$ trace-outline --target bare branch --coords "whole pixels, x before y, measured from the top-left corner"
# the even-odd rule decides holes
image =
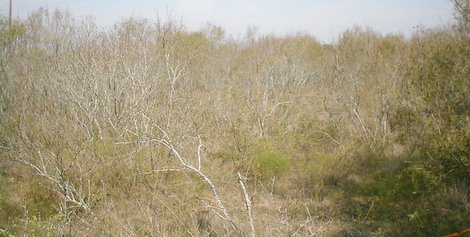
[[[251,232],[251,236],[254,237],[255,237],[254,218],[253,219],[252,209],[252,205],[250,199],[250,197],[245,185],[244,180],[239,171],[237,173],[239,180],[240,185],[244,194],[245,201],[245,205],[247,210],[250,224]]]

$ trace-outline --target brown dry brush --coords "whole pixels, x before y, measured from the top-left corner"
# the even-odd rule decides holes
[[[355,28],[344,32],[334,44],[323,44],[306,35],[279,37],[248,34],[244,40],[234,40],[226,36],[220,27],[209,25],[199,32],[186,32],[178,22],[132,18],[123,20],[107,31],[100,30],[92,21],[75,19],[68,13],[41,9],[22,21],[17,21],[12,29],[2,28],[1,43],[0,126],[1,151],[0,234],[5,235],[35,235],[218,236],[263,235],[324,236],[378,234],[387,235],[406,230],[406,223],[428,230],[424,210],[396,212],[389,219],[384,202],[400,204],[398,196],[409,180],[433,180],[438,187],[439,170],[416,171],[422,166],[403,166],[401,161],[419,155],[420,144],[429,137],[431,114],[421,121],[418,116],[423,97],[410,79],[420,78],[419,68],[410,68],[410,62],[421,66],[415,43],[421,37],[408,41],[397,35],[383,36],[368,29]],[[468,188],[453,181],[442,188],[453,195],[458,207],[468,208]],[[457,97],[464,111],[452,118],[456,121],[447,126],[459,130],[468,126],[468,97]],[[458,54],[468,49],[468,36],[457,43],[442,38],[452,48],[453,43],[463,45]],[[388,186],[378,181],[375,175],[406,184]],[[411,223],[390,221],[405,214]],[[457,71],[449,71],[459,76],[469,72],[467,67]],[[468,139],[468,133],[455,132],[457,139]],[[468,88],[468,80],[455,95],[459,95]],[[459,85],[465,77],[457,77],[455,85]],[[393,172],[402,172],[396,180]],[[396,194],[384,194],[386,188]],[[468,58],[462,58],[458,63],[468,62]],[[450,30],[435,35],[451,34]]]

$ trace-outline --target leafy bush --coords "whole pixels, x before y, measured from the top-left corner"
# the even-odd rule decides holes
[[[397,121],[403,127],[421,127],[419,136],[418,151],[423,159],[423,165],[428,169],[433,172],[436,177],[452,185],[462,182],[470,187],[470,181],[468,175],[470,171],[470,161],[468,151],[470,136],[468,118],[470,114],[470,100],[468,96],[470,85],[468,78],[470,74],[470,47],[468,36],[459,35],[451,31],[430,31],[417,36],[413,41],[409,63],[403,70],[410,83],[404,91],[404,95],[413,95],[405,100],[415,109],[412,113],[413,121],[412,126],[407,124],[409,120]],[[396,130],[405,136],[409,133],[410,129]]]
[[[288,157],[281,152],[275,148],[263,143],[259,143],[255,148],[253,159],[253,163],[255,167],[256,174],[263,179],[269,179],[274,177],[278,177],[286,172],[290,169],[291,163]]]

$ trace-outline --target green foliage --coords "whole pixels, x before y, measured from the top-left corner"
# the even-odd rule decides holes
[[[469,152],[470,142],[470,134],[468,133],[458,136],[456,136],[447,140],[439,139],[434,140],[425,146],[425,153],[423,156],[424,166],[434,174],[436,178],[450,185],[457,185],[462,184],[470,187],[470,156]]]
[[[50,237],[55,236],[57,236],[57,227],[55,223],[56,222],[60,221],[60,216],[58,215],[54,216],[51,218],[44,218],[40,216],[33,215],[28,221],[28,235],[37,237],[44,236]]]
[[[7,230],[3,233],[0,232],[0,236],[11,234],[15,235],[22,232],[25,228],[29,230],[29,235],[34,236],[53,236],[56,220],[54,219],[57,213],[58,202],[56,194],[51,190],[48,182],[33,176],[26,174],[19,176],[19,171],[25,171],[16,166],[10,166],[5,172],[9,175],[4,176],[0,176],[1,187],[0,192],[0,229]],[[24,226],[26,222],[28,225]]]
[[[354,221],[354,227],[348,231],[355,233],[382,233],[386,235],[426,236],[433,235],[444,235],[465,228],[470,218],[466,210],[470,207],[469,191],[468,187],[462,186],[450,188],[443,184],[429,171],[415,164],[420,161],[419,157],[409,160],[401,158],[393,160],[379,155],[363,154],[355,157],[356,161],[344,170],[343,176],[339,181],[339,188],[342,192],[340,199],[343,218]]]
[[[469,86],[470,50],[467,37],[463,36],[455,37],[456,32],[446,31],[424,31],[417,35],[410,44],[406,64],[401,64],[400,71],[406,79],[402,85],[401,103],[393,109],[389,120],[392,130],[398,135],[395,141],[405,145],[409,153],[404,156],[389,158],[380,153],[359,153],[348,161],[346,170],[336,187],[341,194],[340,199],[344,218],[354,220],[355,224],[350,231],[355,234],[364,233],[381,233],[381,235],[401,235],[418,236],[445,235],[465,228],[469,220],[468,209],[469,203],[468,194],[470,167],[468,121],[470,102],[468,95]]]
[[[449,32],[430,32],[413,40],[411,60],[408,65],[407,72],[412,85],[412,89],[421,97],[424,103],[424,108],[428,115],[433,114],[440,120],[449,122],[443,125],[453,125],[463,116],[468,116],[470,103],[468,96],[468,92],[470,88],[470,83],[468,79],[470,72],[470,45],[467,38],[456,38]]]
[[[2,49],[14,41],[15,37],[20,37],[23,31],[23,30],[21,26],[13,26],[11,29],[8,25],[6,17],[0,16],[0,47],[2,47]]]
[[[255,146],[254,150],[253,159],[253,163],[256,171],[256,175],[260,176],[263,179],[269,179],[274,177],[278,177],[280,176],[289,170],[291,166],[291,162],[289,158],[280,151],[273,147],[263,142],[261,142]]]
[[[27,208],[30,215],[35,216],[40,216],[44,218],[48,218],[48,217],[53,215],[57,212],[58,204],[59,203],[57,195],[50,189],[50,183],[44,182],[40,179],[36,182],[32,181],[25,194],[25,198],[27,199],[28,204]]]
[[[311,197],[318,197],[322,198],[332,194],[331,187],[336,185],[339,178],[337,171],[337,167],[339,163],[336,157],[329,154],[318,153],[314,154],[305,161],[297,161],[293,164],[296,175],[295,174],[294,179],[295,185],[301,186],[301,192]],[[328,211],[334,211],[333,209]]]
[[[16,221],[21,217],[22,211],[20,206],[15,204],[8,200],[8,194],[4,188],[0,189],[0,229],[7,229],[11,228]],[[2,183],[3,188],[8,186]],[[3,180],[0,180],[1,181],[3,182]]]
[[[423,165],[428,169],[433,172],[436,177],[452,185],[460,183],[470,185],[468,174],[470,173],[470,158],[468,152],[470,136],[468,118],[470,114],[470,99],[468,95],[470,88],[470,82],[467,77],[470,73],[470,45],[467,37],[456,37],[450,32],[426,32],[414,39],[410,60],[404,70],[410,83],[403,94],[412,95],[407,98],[411,107],[399,109],[396,115],[399,120],[395,123],[402,127],[397,130],[404,136],[409,133],[411,129],[419,129],[419,136],[418,150],[421,154]],[[410,134],[418,135],[418,131]],[[401,111],[407,111],[407,116]]]

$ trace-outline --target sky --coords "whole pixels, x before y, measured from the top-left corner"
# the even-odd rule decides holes
[[[244,37],[246,29],[256,27],[258,34],[272,34],[281,35],[301,33],[308,33],[324,43],[334,41],[344,31],[354,26],[370,27],[374,30],[383,34],[402,34],[409,37],[416,27],[437,27],[450,23],[452,19],[452,4],[449,0],[307,0],[163,0],[13,0],[13,17],[25,18],[32,12],[41,7],[52,9],[67,10],[78,18],[92,16],[97,24],[102,27],[108,27],[127,17],[143,17],[151,19],[161,18],[165,19],[169,16],[181,23],[190,31],[197,31],[209,23],[223,27],[227,35],[236,38]],[[9,0],[0,0],[0,13],[7,17]]]

